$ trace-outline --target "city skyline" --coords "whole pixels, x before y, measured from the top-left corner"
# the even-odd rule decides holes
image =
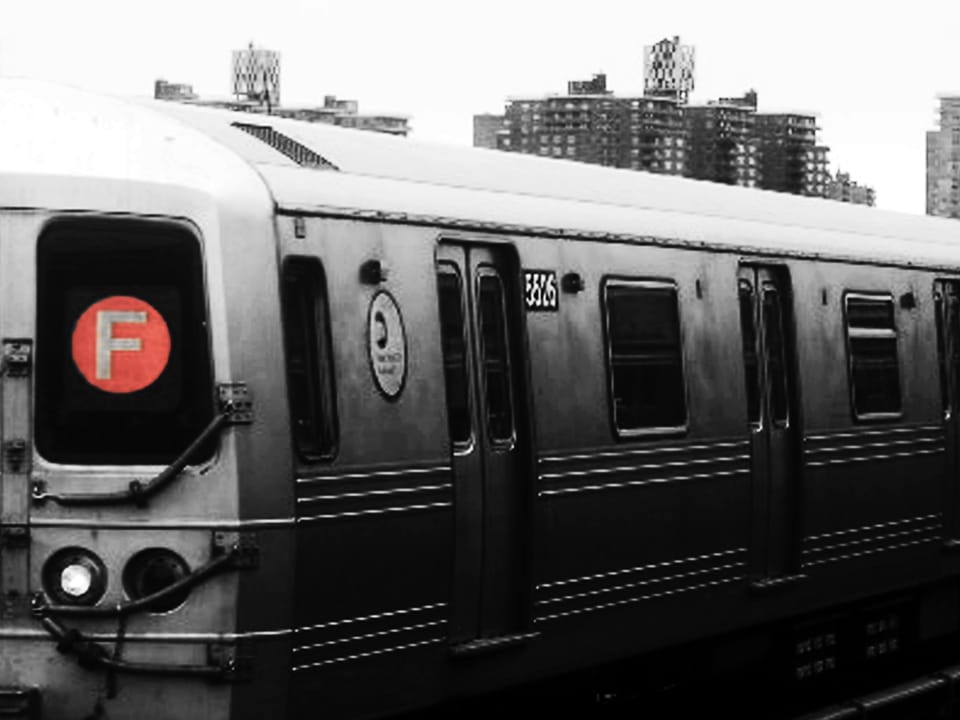
[[[960,23],[960,8],[947,2],[917,1],[906,15],[863,2],[832,3],[812,0],[784,17],[777,8],[757,2],[683,2],[639,8],[625,2],[597,0],[588,7],[566,2],[515,4],[492,0],[467,12],[463,7],[421,0],[400,4],[370,1],[347,4],[293,0],[265,5],[245,0],[199,4],[173,0],[154,11],[109,0],[77,6],[58,1],[4,5],[0,15],[0,75],[38,78],[114,94],[150,97],[156,78],[191,84],[202,97],[229,97],[231,52],[252,43],[281,52],[284,104],[320,104],[325,94],[357,99],[367,111],[409,115],[413,139],[470,146],[474,113],[502,113],[508,97],[565,92],[567,80],[605,72],[609,87],[618,94],[643,93],[643,47],[673,35],[697,49],[696,83],[691,103],[758,90],[761,112],[800,111],[817,115],[821,142],[830,147],[830,167],[877,189],[877,208],[923,214],[925,202],[925,136],[935,125],[938,96],[960,90],[960,48],[951,37]]]

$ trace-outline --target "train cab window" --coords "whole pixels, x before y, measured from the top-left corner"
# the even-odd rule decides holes
[[[855,418],[862,420],[879,419],[898,416],[901,412],[901,396],[899,374],[899,363],[893,299],[889,296],[848,293],[845,297],[846,322],[851,402]]]
[[[68,220],[51,225],[37,241],[37,328],[36,441],[38,452],[49,461],[79,464],[162,464],[171,462],[191,444],[213,417],[213,390],[200,245],[193,233],[174,224],[118,220]],[[203,450],[207,458],[215,451],[215,440]]]
[[[468,402],[468,375],[463,300],[463,288],[458,268],[451,264],[441,264],[438,269],[438,286],[441,332],[450,440],[457,447],[464,447],[470,444],[472,437],[470,409]]]
[[[308,462],[329,459],[335,453],[337,434],[333,368],[325,277],[319,260],[311,257],[287,257],[282,266],[282,303],[289,397],[294,448],[301,460]]]
[[[604,287],[609,379],[615,429],[622,437],[659,430],[680,430],[686,425],[686,412],[677,292],[674,284],[652,281],[607,280]]]

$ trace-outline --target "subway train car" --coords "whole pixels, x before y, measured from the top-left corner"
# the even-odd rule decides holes
[[[801,688],[907,665],[956,640],[960,626],[960,224],[820,200],[491,151],[438,147],[389,136],[179,104],[111,98],[24,80],[0,80],[0,449],[0,712],[22,718],[373,718],[559,677],[602,677],[601,669],[646,662],[695,682],[758,669]]]

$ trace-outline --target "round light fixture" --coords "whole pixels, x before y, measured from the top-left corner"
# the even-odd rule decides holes
[[[178,582],[190,573],[190,568],[182,557],[171,550],[163,548],[149,548],[136,553],[127,563],[123,571],[122,580],[125,591],[131,599],[138,600],[152,595]],[[153,612],[166,612],[183,605],[191,590],[185,589],[150,604],[149,610]]]
[[[69,547],[57,551],[47,559],[43,566],[42,575],[44,589],[55,604],[84,605],[95,605],[102,597],[106,589],[107,581],[107,571],[101,559],[94,552],[78,547]]]

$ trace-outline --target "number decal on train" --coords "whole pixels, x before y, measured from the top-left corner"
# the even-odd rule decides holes
[[[91,385],[106,392],[127,394],[144,389],[157,380],[167,366],[171,348],[171,338],[168,326],[162,315],[149,303],[133,296],[112,296],[93,303],[78,318],[72,336],[72,356],[78,370]]]
[[[372,298],[368,315],[368,341],[370,364],[377,387],[389,399],[396,399],[403,390],[406,372],[406,345],[405,332],[400,311],[394,298],[387,291],[380,291]]]
[[[524,270],[524,286],[525,306],[528,311],[557,311],[559,296],[556,275],[555,271],[535,270]]]

